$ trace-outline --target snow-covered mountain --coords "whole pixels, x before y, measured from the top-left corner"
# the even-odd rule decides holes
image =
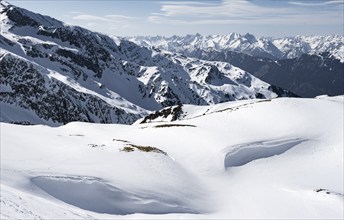
[[[339,72],[343,64],[328,51],[317,55],[305,54],[293,59],[277,60],[272,55],[282,51],[271,40],[258,39],[251,35],[235,36],[242,45],[236,52],[229,48],[219,51],[215,48],[188,47],[190,54],[147,44],[145,48],[128,40],[108,36],[79,27],[67,25],[55,19],[18,8],[0,0],[0,135],[1,139],[0,170],[0,219],[233,219],[344,219],[344,171],[343,144],[344,96],[320,96],[312,99],[283,97],[295,94],[261,80],[250,73],[273,80],[285,79],[288,87],[296,75],[315,86],[317,81],[329,84],[323,73],[330,69],[334,75],[327,75],[336,87],[343,81]],[[314,71],[315,82],[308,79],[306,70]],[[270,74],[276,71],[283,75]],[[215,38],[219,45],[222,40]]]
[[[210,48],[217,51],[227,50],[244,53],[255,56],[271,58],[274,59],[283,57],[284,54],[269,40],[264,38],[257,38],[251,34],[241,35],[236,33],[232,33],[228,35],[210,35],[204,36],[199,34],[182,36],[174,36],[170,37],[158,36],[153,37],[149,36],[128,37],[127,39],[134,42],[139,45],[146,46],[154,46],[164,50],[181,53],[189,56],[193,56],[195,50],[199,49],[206,50]]]
[[[210,49],[206,50],[194,50],[194,56],[200,59],[228,62],[252,74],[261,80],[288,90],[302,97],[315,97],[319,95],[326,94],[331,96],[335,96],[344,94],[344,63],[340,62],[340,60],[336,59],[329,53],[323,53],[315,55],[303,54],[299,57],[290,59],[274,60],[266,58],[261,58],[252,56],[242,53],[234,52],[229,50],[219,51]]]
[[[253,35],[248,33],[244,35],[234,33],[226,35],[208,35],[204,36],[199,34],[192,35],[167,37],[161,36],[147,36],[127,37],[127,39],[134,42],[139,45],[148,46],[154,46],[166,50],[174,52],[178,52],[188,56],[194,56],[196,50],[205,50],[210,49],[217,51],[223,51],[227,50],[247,54],[253,56],[267,58],[275,60],[296,58],[304,54],[320,54],[326,52],[330,53],[335,58],[344,63],[344,36],[340,36],[336,35],[332,36],[300,36],[275,39],[268,37],[262,37],[258,38]]]
[[[171,118],[162,118],[146,123],[130,125],[110,125],[75,122],[56,128],[45,126],[28,126],[0,123],[1,141],[1,219],[184,219],[344,219],[343,149],[343,97],[330,98],[321,96],[319,99],[281,98],[270,100],[246,100],[222,103],[211,106],[199,106],[185,105],[181,108],[182,114],[177,121],[169,122]]]
[[[295,58],[299,57],[304,54],[309,54],[313,55],[314,54],[329,53],[335,58],[339,60],[344,64],[344,36],[335,35],[333,36],[304,36],[288,37],[284,38],[276,39],[272,41],[273,43],[279,50],[283,52],[283,58]]]
[[[204,105],[236,100],[258,98],[273,98],[279,96],[294,96],[289,92],[278,88],[260,80],[249,73],[226,62],[206,61],[156,49],[150,49],[139,46],[129,41],[117,38],[113,38],[75,26],[70,26],[50,17],[37,14],[1,1],[1,15],[0,56],[1,76],[0,80],[1,90],[0,96],[1,112],[1,121],[30,124],[43,123],[53,125],[64,124],[71,121],[81,121],[111,123],[131,123],[154,110],[164,107],[179,104],[191,104]]]
[[[127,38],[140,45],[156,47],[199,59],[215,61],[228,62],[250,73],[264,81],[288,90],[302,97],[314,97],[324,94],[335,96],[344,94],[344,37],[340,36],[299,36],[274,40],[267,38],[257,38],[250,34],[242,35],[233,33],[229,35],[213,35],[209,36],[195,35],[188,35],[184,37],[174,36],[169,38],[160,36],[154,37],[139,37]]]

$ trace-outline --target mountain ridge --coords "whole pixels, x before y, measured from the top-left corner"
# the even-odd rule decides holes
[[[178,104],[188,104],[205,105],[242,99],[263,98],[273,98],[279,96],[295,96],[291,92],[276,88],[258,79],[247,72],[225,62],[206,61],[152,48],[142,47],[124,39],[120,40],[76,26],[67,25],[50,17],[37,14],[14,6],[1,3],[1,33],[0,42],[1,48],[0,61],[6,71],[1,77],[1,84],[3,88],[20,88],[18,82],[25,85],[25,80],[31,73],[16,71],[15,63],[21,63],[26,67],[32,67],[31,71],[43,76],[45,83],[33,84],[25,89],[17,90],[6,89],[0,93],[1,102],[14,107],[32,110],[37,115],[46,120],[52,119],[52,115],[47,113],[43,115],[39,112],[46,108],[60,115],[53,118],[56,123],[66,123],[77,120],[93,122],[118,123],[132,123],[137,119],[146,115],[151,111]],[[65,96],[66,105],[55,105],[47,100],[37,102],[37,96],[43,97],[47,94],[51,94],[51,100],[60,99],[59,95],[49,90],[49,85],[53,84],[57,86],[56,92],[63,87],[76,94]],[[105,114],[95,116],[96,112],[87,111],[85,100],[98,100],[98,109],[107,109]],[[73,117],[65,117],[71,111],[66,107],[76,105],[80,107]],[[11,120],[2,116],[1,121]],[[11,61],[4,59],[11,55]],[[29,89],[36,86],[35,90]],[[54,83],[57,79],[58,85]]]
[[[162,36],[152,37],[140,37],[126,38],[138,44],[162,49],[200,59],[215,61],[228,62],[252,74],[258,78],[273,85],[283,88],[296,94],[301,97],[314,97],[325,94],[333,96],[344,94],[344,38],[338,35],[330,36],[300,36],[277,39],[265,38],[257,38],[251,34],[240,35],[236,33],[232,33],[228,35],[211,35],[203,36],[199,34],[193,35],[188,35],[183,37],[177,36],[166,38]]]
[[[298,57],[304,54],[319,54],[325,52],[329,52],[334,58],[338,59],[342,62],[344,62],[344,36],[335,35],[321,36],[315,36],[311,35],[307,36],[299,35],[292,37],[275,38],[267,37],[255,37],[253,34],[247,33],[243,35],[233,32],[226,35],[202,35],[200,34],[180,36],[175,35],[171,37],[157,36],[144,36],[126,37],[124,38],[143,46],[154,46],[168,51],[184,53],[192,52],[192,50],[197,49],[205,50],[211,48],[217,51],[228,50],[248,54],[248,55],[277,60],[284,59],[290,59]]]

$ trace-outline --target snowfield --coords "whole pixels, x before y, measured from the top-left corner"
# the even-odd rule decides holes
[[[320,97],[322,99],[307,99],[281,98],[269,100],[246,100],[201,107],[189,105],[182,106],[183,115],[179,121],[167,122],[168,118],[140,124],[140,120],[133,125],[97,124],[74,122],[58,127],[51,127],[42,125],[28,126],[1,123],[1,219],[136,219],[140,218],[153,219],[174,219],[178,218],[195,219],[238,219],[242,218],[259,219],[344,219],[343,160],[343,98]]]

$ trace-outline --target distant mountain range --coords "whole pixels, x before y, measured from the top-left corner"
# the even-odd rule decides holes
[[[257,38],[251,34],[242,35],[234,33],[227,35],[215,35],[203,36],[199,34],[194,35],[165,37],[160,36],[152,37],[139,36],[126,38],[137,44],[148,47],[154,47],[173,52],[200,59],[216,61],[228,62],[250,73],[264,81],[288,90],[302,97],[313,97],[324,94],[331,95],[339,95],[344,94],[344,36],[300,36],[277,39],[265,38]]]
[[[199,50],[224,51],[230,51],[242,53],[257,57],[266,58],[277,60],[297,58],[304,54],[312,55],[327,52],[334,58],[344,62],[344,37],[336,35],[334,36],[300,36],[275,39],[268,37],[264,37],[258,38],[253,35],[248,33],[244,35],[234,33],[226,35],[211,35],[203,36],[199,34],[182,36],[174,36],[170,37],[158,36],[153,37],[147,36],[128,37],[127,39],[139,45],[146,46],[154,46],[167,51],[176,52],[193,56],[194,52]]]
[[[236,100],[259,98],[273,98],[283,96],[296,96],[292,93],[263,81],[247,72],[227,62],[215,61],[208,61],[158,49],[142,47],[124,39],[114,38],[79,27],[66,25],[62,22],[50,17],[37,14],[1,1],[0,65],[1,69],[0,86],[1,121],[25,124],[39,124],[59,125],[74,121],[82,121],[106,123],[120,123],[129,124],[146,115],[151,111],[174,105],[187,104],[205,105]]]

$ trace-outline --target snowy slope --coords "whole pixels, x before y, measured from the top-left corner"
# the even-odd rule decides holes
[[[5,89],[0,94],[0,101],[8,110],[21,108],[28,111],[42,119],[57,124],[63,124],[73,121],[80,121],[129,124],[141,117],[148,114],[150,110],[157,110],[163,107],[179,104],[189,104],[204,105],[236,100],[258,98],[271,98],[279,96],[293,96],[288,91],[280,90],[258,79],[247,72],[228,63],[205,61],[155,49],[141,47],[129,41],[116,39],[75,26],[70,26],[50,17],[37,14],[8,4],[1,1],[1,7],[0,64],[2,68],[0,86]],[[1,116],[1,121],[30,124],[36,124],[38,120],[28,119],[23,122],[22,117],[10,118],[7,113]],[[31,80],[33,74],[38,77]]]
[[[187,105],[183,107],[185,117],[179,121],[172,122],[155,122],[131,125],[115,125],[93,124],[75,122],[56,128],[44,126],[26,126],[1,123],[1,218],[84,219],[146,218],[150,219],[175,218],[220,219],[248,219],[340,219],[344,218],[343,201],[343,122],[343,100],[278,98],[271,100],[259,100],[241,101],[201,107]]]

